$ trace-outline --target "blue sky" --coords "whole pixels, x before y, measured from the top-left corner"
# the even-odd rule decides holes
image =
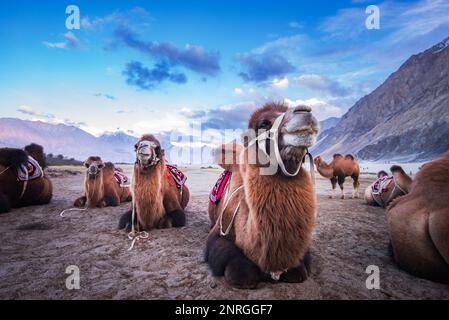
[[[310,104],[319,120],[343,115],[359,98],[375,89],[411,55],[420,52],[449,36],[449,1],[435,0],[403,1],[269,1],[163,0],[141,1],[0,1],[0,36],[3,44],[0,53],[0,116],[72,124],[95,134],[107,131],[123,130],[135,134],[147,132],[157,133],[173,130],[186,131],[190,121],[201,121],[205,128],[243,128],[249,115],[257,106],[271,100]],[[81,15],[81,30],[66,30],[66,7],[71,4],[78,5]],[[368,30],[365,26],[367,5],[377,5],[380,9],[380,30]]]

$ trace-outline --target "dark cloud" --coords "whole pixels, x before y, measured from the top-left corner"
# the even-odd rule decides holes
[[[266,51],[261,54],[249,54],[247,53],[238,55],[237,60],[241,63],[245,70],[239,73],[243,80],[247,82],[263,82],[273,77],[283,77],[290,73],[295,71],[296,69],[288,60],[279,53],[272,50]]]
[[[166,42],[145,42],[139,39],[137,35],[128,28],[122,26],[116,29],[114,33],[115,38],[120,43],[150,56],[153,58],[162,59],[172,66],[180,65],[190,70],[204,75],[211,76],[215,75],[220,71],[219,60],[219,52],[208,52],[200,46],[192,45],[187,45],[182,49],[177,48],[173,44]]]
[[[179,110],[179,114],[191,119],[199,119],[204,117],[205,115],[206,117],[206,112],[202,110],[193,110],[186,108]]]
[[[95,95],[94,93],[94,96],[99,97],[103,97],[109,100],[116,100],[118,99],[114,96],[109,94],[100,93],[96,93]]]
[[[36,111],[32,108],[28,106],[21,106],[16,110],[19,112],[26,115],[34,116],[39,118],[50,119],[54,119],[55,117],[55,115],[49,113],[45,113],[37,111]]]
[[[171,72],[169,63],[163,62],[159,62],[151,69],[144,66],[139,62],[134,61],[127,64],[125,69],[123,73],[127,78],[127,82],[129,85],[136,86],[142,89],[147,90],[151,90],[157,85],[164,81],[168,81],[179,84],[183,84],[187,82],[187,78],[184,73],[179,73]]]
[[[337,81],[333,80],[314,74],[307,74],[299,77],[294,80],[299,85],[310,89],[315,91],[337,97],[347,96],[351,94],[351,89],[343,86]]]

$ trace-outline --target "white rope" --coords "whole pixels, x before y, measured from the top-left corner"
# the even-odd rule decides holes
[[[1,176],[3,174],[12,167],[12,165],[8,167],[1,172],[0,173]]]
[[[146,239],[150,238],[148,232],[144,231],[136,232],[135,229],[136,209],[135,198],[135,187],[136,183],[135,174],[135,170],[133,171],[132,186],[131,190],[132,194],[132,216],[131,223],[132,221],[131,231],[128,235],[128,239],[132,241],[130,246],[127,251],[131,251],[133,248],[136,242],[141,239]],[[138,216],[137,219],[137,223],[139,223],[138,220]]]
[[[95,176],[94,181],[93,191],[91,195],[90,186],[88,182],[86,186],[87,190],[86,195],[86,200],[85,207],[83,208],[71,208],[63,210],[60,214],[60,218],[61,216],[63,218],[65,213],[67,212],[78,211],[78,212],[87,211],[89,208],[91,201],[91,200],[95,194],[95,187],[97,179],[97,176]]]
[[[232,198],[237,192],[238,191],[243,188],[243,185],[242,185],[235,189],[227,199],[220,218],[220,235],[223,236],[227,236],[229,233],[234,222],[235,218],[240,206],[240,201],[234,211],[232,218],[227,228],[226,227],[226,231],[223,231],[223,223],[224,213],[229,203]]]

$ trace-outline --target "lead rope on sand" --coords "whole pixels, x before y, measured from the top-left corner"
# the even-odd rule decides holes
[[[126,250],[130,252],[133,248],[136,242],[141,239],[146,239],[150,238],[148,232],[144,231],[140,231],[136,232],[135,227],[136,212],[135,195],[135,182],[136,184],[135,174],[133,173],[131,192],[132,194],[132,217],[131,221],[132,223],[131,227],[131,231],[128,235],[128,239],[132,240],[130,247]],[[138,216],[137,219],[137,223],[139,223],[138,220]]]
[[[97,179],[97,176],[95,176],[94,180],[93,191],[91,195],[91,192],[89,184],[86,185],[87,189],[87,194],[86,203],[84,208],[71,208],[63,210],[60,214],[60,218],[61,216],[63,218],[65,213],[68,212],[77,211],[81,212],[82,211],[87,211],[89,208],[90,204],[90,200],[95,194],[95,187]]]

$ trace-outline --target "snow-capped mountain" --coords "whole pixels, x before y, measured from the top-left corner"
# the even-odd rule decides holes
[[[99,137],[94,136],[76,127],[62,124],[51,124],[40,121],[31,121],[12,118],[0,118],[0,147],[11,147],[22,148],[26,145],[32,143],[37,143],[43,146],[46,153],[61,154],[67,157],[72,157],[78,160],[83,160],[92,155],[99,155],[106,161],[130,163],[134,161],[134,145],[137,140],[137,138],[121,132],[106,134]]]

